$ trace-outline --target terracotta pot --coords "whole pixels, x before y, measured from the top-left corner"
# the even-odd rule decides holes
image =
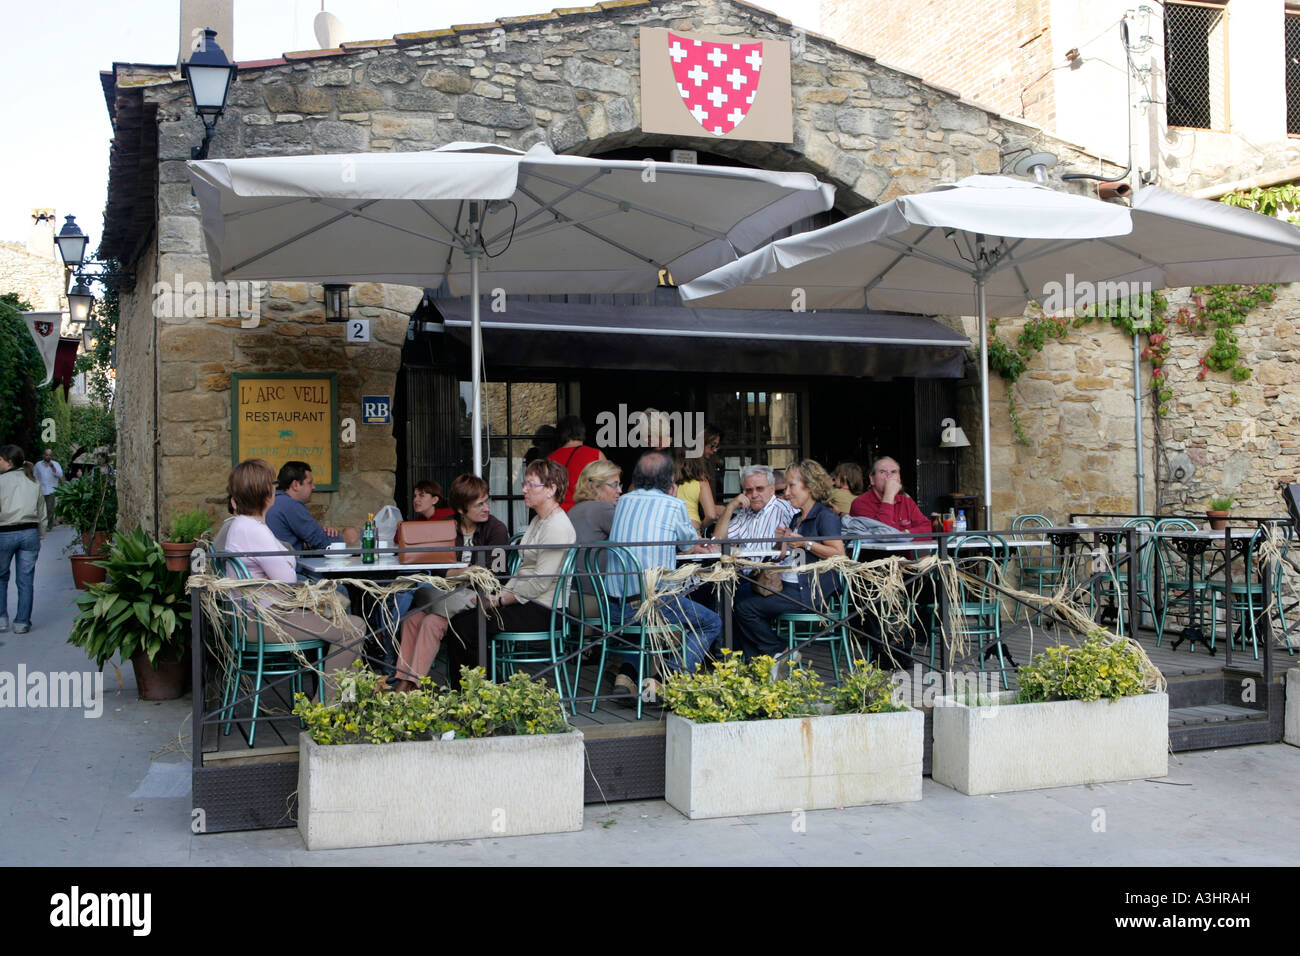
[[[160,652],[153,667],[149,663],[144,652],[137,652],[131,659],[140,699],[158,701],[175,699],[181,696],[187,668],[183,659],[165,660]]]
[[[92,583],[103,583],[106,579],[108,569],[97,566],[93,563],[102,559],[106,555],[100,554],[69,555],[71,563],[74,583],[78,589],[85,589]]]
[[[1206,514],[1211,531],[1222,531],[1226,526],[1230,515],[1230,511],[1220,511],[1208,510]]]
[[[106,553],[109,535],[105,533],[95,533],[92,540],[91,534],[88,532],[81,535],[84,552],[88,555],[101,556]]]
[[[190,572],[190,554],[194,546],[194,541],[179,543],[161,542],[161,546],[166,556],[166,567],[172,571]]]

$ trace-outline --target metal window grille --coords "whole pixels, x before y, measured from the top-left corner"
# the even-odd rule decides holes
[[[1287,93],[1287,134],[1300,134],[1300,14],[1289,14],[1285,18],[1286,89]]]
[[[1223,4],[1171,3],[1165,4],[1166,121],[1171,126],[1227,130],[1227,17]]]

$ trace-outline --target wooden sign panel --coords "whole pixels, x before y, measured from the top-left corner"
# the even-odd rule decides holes
[[[277,473],[285,461],[300,460],[311,466],[316,490],[336,491],[338,429],[336,375],[332,373],[238,373],[232,376],[232,464],[251,458],[264,458]]]

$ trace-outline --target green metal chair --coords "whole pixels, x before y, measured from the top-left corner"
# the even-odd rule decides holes
[[[826,612],[803,611],[782,613],[774,619],[774,629],[779,637],[785,637],[789,652],[811,639],[814,644],[827,644],[830,649],[836,682],[841,681],[839,659],[841,653],[851,674],[853,667],[853,661],[849,637],[848,620],[850,612],[846,582],[842,574],[837,574],[839,585],[838,591],[828,599]],[[856,561],[859,551],[860,541],[854,541],[853,556]]]
[[[1204,556],[1210,542],[1201,539],[1170,537],[1169,532],[1198,531],[1196,523],[1184,518],[1165,518],[1157,521],[1155,527],[1156,546],[1155,563],[1161,599],[1156,611],[1157,647],[1161,644],[1172,611],[1183,608],[1186,618],[1185,629],[1191,629],[1194,624],[1203,635],[1205,600],[1209,593],[1209,585],[1204,572]],[[1197,631],[1192,631],[1192,636],[1188,638],[1194,653]],[[1212,654],[1214,650],[1214,634],[1212,629],[1208,637]]]
[[[1118,536],[1113,551],[1112,574],[1101,581],[1094,583],[1090,594],[1094,612],[1104,598],[1113,599],[1116,609],[1116,631],[1123,634],[1125,617],[1128,606],[1128,586],[1129,580],[1127,564],[1119,563],[1126,552],[1126,536]],[[1151,599],[1151,568],[1154,558],[1156,538],[1154,532],[1158,520],[1148,517],[1126,519],[1122,527],[1138,529],[1136,562],[1138,566],[1137,572],[1139,615],[1144,607],[1155,617],[1154,605]]]
[[[1052,547],[1019,549],[1018,564],[1020,579],[1020,589],[1027,591],[1032,590],[1039,595],[1054,595],[1060,587],[1066,571],[1065,564],[1055,553]],[[1053,523],[1044,515],[1026,512],[1013,518],[1011,529],[1017,540],[1033,539],[1039,536],[1036,530],[1052,527]],[[1029,618],[1031,611],[1026,605],[1024,609],[1025,620]],[[1041,611],[1034,616],[1041,621]]]
[[[1001,602],[996,590],[960,579],[957,595],[952,596],[953,611],[961,620],[966,636],[977,638],[981,667],[983,657],[992,648],[998,656],[1004,690],[1009,686],[1001,637]],[[976,533],[950,539],[949,553],[955,555],[958,568],[988,584],[997,583],[1000,569],[1005,566],[1009,549],[1001,536],[988,533]],[[936,615],[931,630],[930,667],[934,667],[935,650],[941,635],[941,624]]]
[[[1286,629],[1285,611],[1282,599],[1282,581],[1280,565],[1270,569],[1271,579],[1269,590],[1273,601],[1267,600],[1261,570],[1258,566],[1260,545],[1272,536],[1272,525],[1261,525],[1250,538],[1244,553],[1244,580],[1234,579],[1230,587],[1224,581],[1216,580],[1210,582],[1211,606],[1211,647],[1218,627],[1218,605],[1220,598],[1238,622],[1238,631],[1243,649],[1248,628],[1255,660],[1259,659],[1257,621],[1267,611],[1271,613],[1270,603],[1275,604],[1281,620],[1283,633]],[[1286,524],[1284,544],[1281,549],[1281,555],[1284,559],[1290,543],[1290,526]],[[1288,649],[1294,653],[1288,638]],[[1229,639],[1236,640],[1231,634]]]
[[[577,549],[568,549],[553,588],[549,628],[545,630],[533,631],[501,631],[489,638],[489,673],[493,681],[505,681],[520,665],[553,664],[554,682],[561,697],[576,697],[576,687],[570,679],[567,665],[564,661],[568,620],[566,616]],[[511,571],[517,570],[519,560],[515,559]],[[569,705],[576,715],[576,702]]]
[[[291,676],[291,693],[304,692],[304,662],[323,677],[325,658],[329,651],[328,643],[317,638],[288,642],[266,640],[259,606],[253,598],[242,599],[233,591],[223,591],[219,603],[228,636],[228,651],[220,717],[225,720],[223,735],[229,735],[235,719],[234,713],[242,678],[250,678],[252,685],[251,710],[247,739],[250,748],[255,746],[255,737],[263,687],[267,678]],[[213,558],[214,572],[221,576],[251,581],[252,576],[239,558]]]
[[[643,688],[650,663],[677,653],[684,639],[683,628],[678,625],[651,626],[614,620],[613,604],[622,600],[609,594],[608,585],[613,578],[622,581],[619,590],[622,595],[645,594],[644,574],[638,559],[628,548],[610,547],[605,550],[606,555],[604,573],[591,579],[597,582],[596,591],[601,610],[601,627],[606,636],[602,644],[591,710],[595,712],[599,703],[600,690],[607,664],[608,654],[635,659],[637,671],[636,687]],[[644,699],[638,694],[636,704],[637,719],[642,718]]]

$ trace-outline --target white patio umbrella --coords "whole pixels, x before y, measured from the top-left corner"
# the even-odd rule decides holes
[[[988,523],[992,527],[987,368],[987,317],[1020,314],[1030,301],[1043,301],[1071,281],[1077,290],[1086,282],[1105,293],[1100,283],[1151,282],[1153,289],[1198,283],[1282,281],[1300,278],[1300,230],[1268,217],[1154,189],[1143,189],[1133,209],[1060,192],[1036,184],[997,176],[974,176],[915,195],[902,197],[825,228],[779,240],[682,286],[682,298],[692,305],[732,307],[873,308],[944,314],[968,314],[973,292],[979,332],[984,498]]]
[[[476,474],[482,468],[479,293],[485,287],[511,294],[637,292],[656,288],[665,269],[679,282],[734,259],[792,223],[831,207],[834,188],[807,174],[727,167],[557,156],[543,144],[523,152],[489,144],[455,143],[434,151],[207,160],[189,164],[213,274],[223,279],[272,279],[332,283],[374,281],[428,287],[446,282],[453,295],[472,295],[473,454]]]

